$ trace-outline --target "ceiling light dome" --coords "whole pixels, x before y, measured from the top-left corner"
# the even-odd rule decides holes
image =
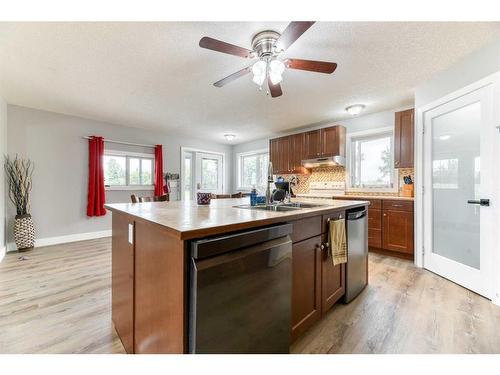
[[[358,115],[364,110],[365,106],[366,105],[360,104],[353,104],[355,105],[348,106],[345,110],[350,114],[353,116],[357,116]]]
[[[224,136],[227,141],[231,141],[235,139],[237,137],[233,134],[224,134]]]

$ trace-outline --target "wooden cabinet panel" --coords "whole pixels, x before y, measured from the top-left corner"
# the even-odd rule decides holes
[[[390,209],[397,210],[413,212],[414,208],[414,203],[413,201],[405,200],[384,200],[383,205],[383,209],[386,210]]]
[[[174,237],[164,228],[152,223],[144,221],[135,221],[135,300],[134,353],[184,353],[187,347],[185,339],[187,314],[185,308],[186,304],[185,281],[187,276],[185,272],[186,268],[184,242]]]
[[[332,259],[329,255],[327,249],[324,249],[321,253],[322,263],[321,261],[322,289],[322,300],[321,298],[322,313],[327,312],[345,293],[345,266],[344,264],[333,266]],[[328,242],[328,235],[323,235],[323,243]]]
[[[293,244],[292,257],[293,255],[292,266],[293,271],[292,280],[292,341],[309,328],[320,318],[321,314],[321,252],[320,247],[322,239],[321,235]]]
[[[289,173],[290,171],[290,137],[282,137],[278,139],[279,159],[280,160],[279,164],[280,168],[277,172],[282,173]]]
[[[278,146],[279,144],[278,139],[270,139],[269,149],[270,154],[269,155],[270,159],[269,159],[272,164],[273,168],[273,172],[277,171],[279,167],[280,158],[279,155],[279,150]]]
[[[414,249],[414,242],[413,212],[394,210],[383,210],[383,247],[384,249],[413,255]]]
[[[112,228],[112,319],[117,332],[127,353],[134,353],[134,250],[133,245],[127,241],[128,237],[129,224],[133,225],[135,223],[125,215],[113,215]]]
[[[305,137],[306,153],[307,159],[317,158],[317,157],[321,156],[321,151],[322,146],[321,141],[321,130],[317,130],[311,131],[305,133]]]
[[[298,220],[292,222],[293,226],[293,232],[291,236],[292,242],[298,242],[318,235],[322,233],[322,221],[321,216],[314,216],[312,217],[306,218]]]
[[[414,108],[400,112],[396,112],[395,117],[394,146],[394,162],[395,168],[413,168],[414,164]]]
[[[339,125],[335,126],[321,129],[321,156],[332,156],[339,155],[345,157],[345,139],[346,129],[342,126]]]
[[[371,205],[368,211],[368,243],[369,247],[380,248],[382,247],[382,209],[371,208]]]
[[[292,173],[303,174],[308,173],[307,169],[302,166],[302,160],[307,159],[306,152],[305,133],[298,133],[290,136],[290,146],[289,150],[290,162],[289,168]]]
[[[283,174],[290,173],[290,138],[288,136],[270,140],[270,160],[273,165],[273,172],[276,174]]]

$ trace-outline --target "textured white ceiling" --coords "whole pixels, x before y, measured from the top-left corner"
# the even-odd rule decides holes
[[[252,36],[263,29],[282,31],[288,23],[164,22],[160,23],[0,23],[0,93],[8,103],[84,117],[128,126],[161,129],[172,134],[182,134],[224,142],[223,133],[234,133],[238,137],[231,143],[240,143],[330,119],[338,120],[347,117],[344,108],[352,103],[365,103],[369,113],[410,104],[413,100],[413,88],[474,50],[500,37],[500,23],[471,23],[321,22],[314,25],[286,52],[285,56],[338,62],[338,67],[333,76],[292,70],[286,72],[282,85],[284,96],[274,99],[265,96],[247,76],[220,88],[213,87],[212,83],[248,65],[249,60],[198,48],[201,36],[209,36],[249,48]]]

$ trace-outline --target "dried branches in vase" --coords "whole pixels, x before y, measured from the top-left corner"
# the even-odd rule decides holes
[[[15,159],[10,159],[7,155],[5,158],[5,168],[8,185],[8,190],[9,198],[16,208],[16,213],[14,229],[14,237],[18,250],[28,250],[34,247],[34,227],[32,218],[30,212],[30,195],[32,187],[32,178],[34,167],[33,163],[28,159],[24,159],[20,158],[16,155]]]

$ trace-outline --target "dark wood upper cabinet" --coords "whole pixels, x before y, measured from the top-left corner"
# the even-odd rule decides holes
[[[339,155],[345,157],[345,150],[346,130],[344,126],[337,125],[331,127],[300,133],[273,139],[270,140],[270,160],[273,165],[273,170],[275,174],[288,174],[292,173],[303,174],[307,174],[308,170],[302,166],[302,160]]]
[[[270,160],[273,165],[273,171],[275,174],[286,173],[290,172],[289,164],[290,148],[290,141],[289,137],[280,137],[282,138],[270,139]]]
[[[338,155],[345,156],[345,137],[346,131],[345,127],[341,126],[335,126],[321,129],[321,156],[333,156]]]
[[[303,174],[308,173],[306,168],[302,167],[302,160],[306,159],[306,152],[305,133],[298,133],[290,136],[290,144],[289,153],[290,159],[289,168],[292,173]]]
[[[316,130],[305,132],[305,137],[306,159],[312,159],[321,156],[321,145],[322,147],[321,138],[321,130],[320,129]]]
[[[288,173],[291,171],[290,164],[290,136],[285,136],[287,137],[283,137],[279,138],[279,140],[278,145],[280,162],[279,163],[280,168],[279,173]]]
[[[394,149],[394,164],[395,168],[414,168],[414,109],[407,110],[395,113]]]

